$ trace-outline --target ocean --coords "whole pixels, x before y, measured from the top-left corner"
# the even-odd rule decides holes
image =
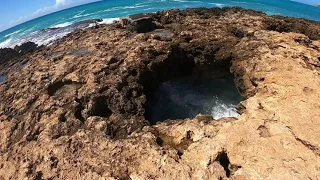
[[[40,45],[47,45],[51,43],[55,40],[65,36],[75,30],[94,26],[98,22],[92,21],[87,21],[85,20],[98,19],[103,19],[103,21],[98,23],[110,23],[122,17],[126,17],[132,14],[141,13],[154,12],[162,10],[177,8],[182,9],[200,7],[226,7],[237,6],[262,11],[269,15],[278,15],[303,18],[320,21],[320,8],[287,0],[243,0],[239,1],[233,0],[121,0],[117,1],[111,0],[106,0],[75,7],[57,12],[32,20],[11,28],[0,33],[0,48],[10,47],[10,48],[28,41],[34,42]]]

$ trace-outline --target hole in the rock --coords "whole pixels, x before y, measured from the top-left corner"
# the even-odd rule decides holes
[[[156,142],[159,146],[163,146],[164,142],[162,138],[158,137],[156,138]]]
[[[179,151],[178,150],[177,154],[179,157],[180,159],[183,154],[183,152]]]
[[[76,109],[75,113],[74,114],[76,118],[77,119],[83,122],[85,119],[82,115],[82,111],[85,109],[81,104],[77,106]],[[66,120],[65,118],[65,120],[64,123]]]
[[[111,116],[112,112],[108,107],[107,100],[108,99],[104,96],[99,96],[101,97],[96,97],[93,102],[92,106],[88,113],[90,117],[91,116],[98,116],[108,118]]]
[[[219,161],[220,165],[223,167],[226,172],[226,176],[229,177],[230,177],[230,173],[231,173],[229,169],[229,166],[230,162],[228,156],[226,152],[221,152],[217,158],[216,161]]]
[[[4,83],[4,82],[6,78],[6,76],[4,75],[0,75],[0,84]]]
[[[75,115],[76,119],[81,120],[79,121],[84,122],[85,118],[83,117],[82,112],[85,108],[82,104],[80,100],[81,99],[75,99],[75,100],[78,104],[75,108],[74,117]],[[66,122],[67,119],[65,118],[65,114],[62,114],[65,119]]]
[[[37,172],[35,179],[36,180],[42,180],[43,178],[43,174],[40,170],[39,172]]]
[[[212,115],[216,119],[224,117],[236,117],[240,115],[237,112],[236,107],[243,99],[237,89],[232,76],[227,76],[227,77],[212,79],[198,79],[188,78],[188,77],[176,79],[162,83],[156,91],[152,94],[146,107],[146,118],[153,124],[159,121],[163,121],[169,119],[178,119],[193,118],[199,114],[203,114]]]
[[[63,113],[59,115],[58,120],[61,122],[66,122],[67,121],[66,117],[66,113]]]

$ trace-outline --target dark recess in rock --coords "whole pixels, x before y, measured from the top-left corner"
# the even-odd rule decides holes
[[[36,180],[42,180],[43,178],[42,179],[43,175],[43,174],[40,170],[39,172],[37,172],[35,179]]]
[[[85,120],[85,119],[82,114],[82,112],[85,108],[80,101],[81,100],[77,100],[76,98],[76,102],[79,104],[76,106],[76,109],[74,113],[74,115],[76,118],[77,119],[81,121],[82,122],[86,121]]]
[[[28,53],[33,52],[37,49],[38,45],[33,42],[26,42],[19,46],[15,46],[14,49],[14,50],[23,55],[23,54],[27,54]]]
[[[112,111],[108,108],[107,97],[104,96],[94,97],[91,107],[88,112],[88,116],[97,116],[102,117],[109,118],[112,113]]]
[[[236,36],[236,37],[241,38],[245,37],[247,34],[248,33],[243,30],[238,28],[237,28],[234,27],[230,29],[231,33]]]
[[[148,17],[144,17],[142,18],[136,19],[131,22],[127,27],[128,30],[132,32],[143,33],[149,32],[155,30],[157,27],[155,23],[154,23],[152,18]]]
[[[155,61],[151,62],[151,66],[150,64],[151,69],[149,69],[142,73],[139,79],[139,83],[143,85],[145,94],[148,96],[149,94],[163,82],[172,79],[180,77],[185,76],[191,75],[194,67],[195,63],[192,57],[189,57],[187,52],[177,46],[173,46],[170,53],[167,58],[166,58],[162,61],[159,62]]]
[[[66,122],[67,120],[65,116],[66,116],[66,112],[65,112],[61,114],[60,114],[58,118],[59,121],[62,122]]]
[[[230,177],[230,171],[229,167],[230,163],[227,153],[223,151],[223,152],[220,153],[216,159],[224,169],[226,173],[226,176],[229,177]]]
[[[320,24],[320,22],[313,21],[304,19],[299,19],[287,17],[277,16],[272,16],[276,18],[271,18],[269,17],[264,20],[265,25],[267,30],[271,30],[281,32],[294,32],[303,34],[307,36],[312,40],[319,40],[320,38],[320,29],[318,28]]]
[[[0,75],[0,84],[4,83],[6,79],[6,76],[4,75]]]
[[[156,139],[156,143],[160,146],[163,146],[164,141],[163,140],[161,137],[157,137]]]
[[[9,48],[3,48],[5,49],[0,49],[0,64],[3,64],[8,62],[12,59],[20,56],[18,52],[13,49]]]

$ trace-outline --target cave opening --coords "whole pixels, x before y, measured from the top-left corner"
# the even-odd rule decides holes
[[[147,99],[145,106],[145,118],[152,124],[167,120],[174,120],[190,118],[194,118],[199,114],[208,115],[212,115],[214,119],[219,119],[223,117],[239,117],[236,107],[240,102],[244,100],[238,90],[234,81],[234,76],[230,72],[232,57],[227,57],[226,59],[219,61],[216,60],[214,55],[205,57],[203,62],[198,62],[193,54],[187,52],[180,48],[173,48],[172,53],[163,61],[152,64],[153,69],[149,70],[142,75],[140,81],[144,88]]]

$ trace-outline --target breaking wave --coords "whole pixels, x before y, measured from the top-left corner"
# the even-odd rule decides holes
[[[232,77],[223,79],[199,80],[181,79],[162,83],[158,90],[153,95],[152,99],[149,103],[147,112],[151,122],[155,122],[170,119],[175,119],[194,118],[196,115],[201,114],[211,115],[215,119],[219,119],[225,117],[237,117],[240,115],[237,113],[236,106],[243,100],[236,87]]]
[[[66,27],[72,25],[73,22],[65,22],[63,23],[54,25],[54,26],[51,27],[53,28],[59,28]]]
[[[76,30],[89,28],[95,26],[99,24],[108,24],[112,23],[116,20],[119,20],[119,18],[108,18],[104,19],[100,19],[86,20],[78,22],[73,23],[71,22],[64,22],[66,23],[57,24],[49,28],[40,30],[33,32],[28,35],[15,39],[12,36],[22,31],[20,30],[10,34],[6,35],[7,37],[11,36],[10,37],[4,41],[0,43],[0,48],[13,48],[17,45],[20,45],[26,42],[33,42],[39,45],[49,45],[55,41],[62,38]]]

